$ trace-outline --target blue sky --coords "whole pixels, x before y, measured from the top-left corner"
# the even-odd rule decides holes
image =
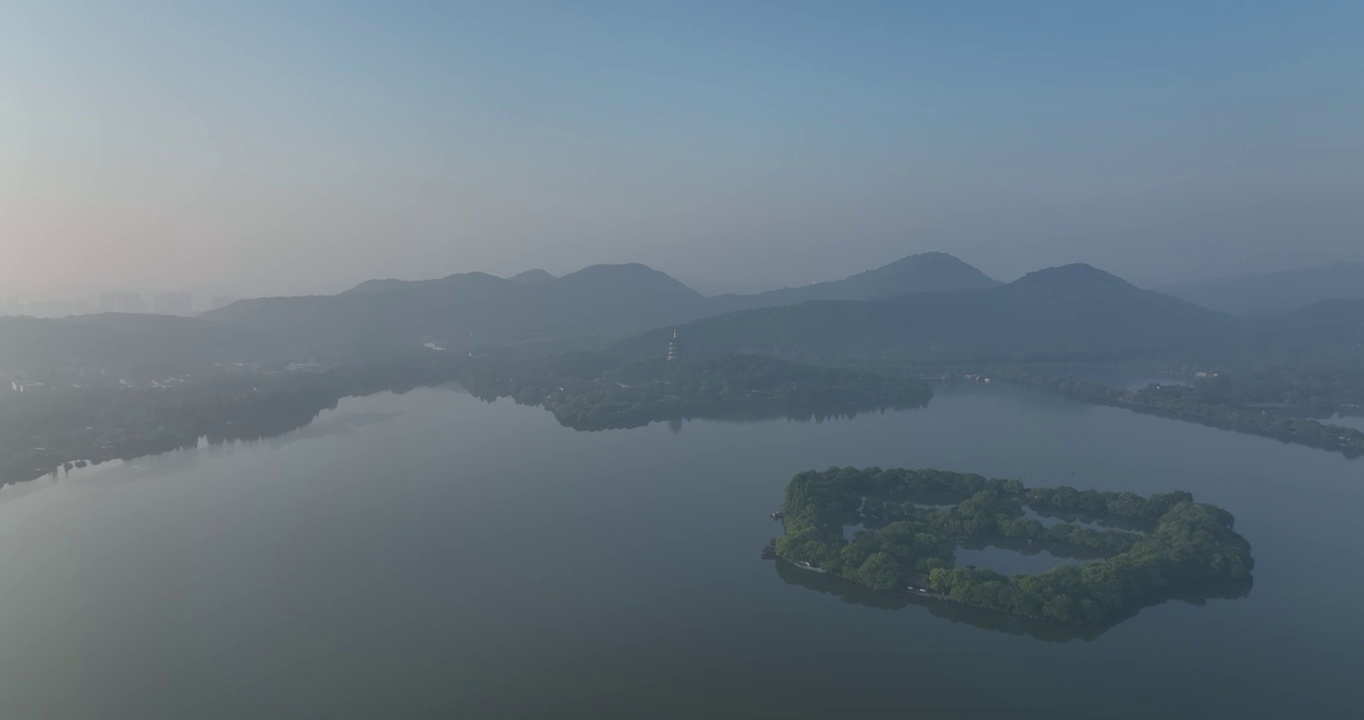
[[[0,6],[0,248],[17,262],[0,265],[0,293],[58,297],[110,289],[191,289],[244,295],[335,291],[368,277],[429,277],[474,269],[508,274],[537,265],[559,274],[595,262],[643,261],[706,290],[756,289],[844,275],[918,251],[947,250],[1005,280],[1046,265],[1084,260],[1144,283],[1364,257],[1364,11],[1358,3],[949,3],[568,3],[25,3]]]

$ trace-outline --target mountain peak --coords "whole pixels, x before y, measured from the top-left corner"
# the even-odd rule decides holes
[[[1211,309],[1253,317],[1271,317],[1327,299],[1350,299],[1364,297],[1364,263],[1338,260],[1326,265],[1223,278],[1166,286],[1162,291]]]
[[[587,266],[569,275],[590,274],[615,274],[619,275],[630,274],[640,275],[649,274],[665,274],[645,264],[632,262],[615,264],[611,263],[600,263]]]
[[[962,286],[955,289],[979,289],[999,284],[975,267],[948,253],[936,251],[930,251],[906,256],[882,266],[851,277],[856,278],[869,278],[880,277],[883,281],[906,284],[905,292],[921,289],[911,286],[934,282]]]
[[[553,281],[556,277],[543,269],[535,268],[517,274],[507,278],[513,282],[524,284],[532,284]]]
[[[382,292],[403,287],[408,281],[396,279],[373,279],[364,281],[353,287],[340,293],[344,295],[349,294],[357,294],[378,292]]]
[[[1046,268],[1029,273],[1012,284],[1074,283],[1084,282],[1133,287],[1127,281],[1117,276],[1084,263],[1073,263],[1064,265]]]
[[[765,305],[787,304],[812,300],[875,300],[922,292],[945,292],[984,289],[996,286],[998,282],[974,267],[949,254],[940,252],[925,252],[904,257],[880,267],[837,280],[805,286],[772,291],[756,296]]]
[[[610,289],[626,292],[651,294],[675,294],[700,299],[700,294],[680,281],[667,274],[640,263],[596,264],[563,276],[555,281],[556,287],[590,287],[595,294]]]
[[[888,267],[900,265],[934,263],[967,264],[952,254],[940,251],[926,251],[919,253],[911,254],[890,263],[882,267]]]
[[[1079,297],[1102,298],[1133,297],[1150,292],[1142,290],[1117,276],[1084,263],[1075,263],[1034,271],[1005,286],[1003,291],[1017,296],[1046,297]]]

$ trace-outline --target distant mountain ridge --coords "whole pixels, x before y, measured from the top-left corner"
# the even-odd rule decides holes
[[[1139,289],[1116,276],[1079,263],[1037,271],[1006,285],[948,293],[907,295],[883,300],[814,302],[730,313],[677,326],[683,352],[704,356],[736,351],[820,363],[951,360],[972,358],[1049,359],[1087,359],[1177,352],[1235,341],[1240,327],[1235,319],[1153,291]],[[626,355],[641,356],[656,352],[674,328],[663,328],[617,344],[616,349]]]
[[[1330,348],[1357,352],[1364,349],[1364,298],[1323,300],[1286,314],[1258,321],[1251,332],[1251,339],[1257,349],[1282,351],[1300,348]]]
[[[509,278],[510,281],[526,284],[554,281],[556,277],[544,270],[536,268],[519,273]]]
[[[118,373],[140,369],[160,373],[226,362],[281,364],[296,361],[347,363],[436,352],[475,353],[520,348],[531,351],[614,348],[620,354],[644,358],[663,352],[673,329],[680,331],[682,354],[692,357],[742,352],[808,362],[870,366],[978,359],[1073,361],[1141,358],[1227,357],[1246,352],[1289,362],[1317,353],[1364,352],[1364,299],[1323,301],[1282,316],[1251,323],[1131,284],[1087,265],[1069,265],[1037,271],[1004,285],[949,255],[928,252],[840,280],[752,295],[705,297],[670,276],[641,264],[596,265],[559,277],[537,270],[506,278],[479,272],[421,281],[371,280],[337,295],[244,300],[191,319],[149,315],[97,315],[60,319],[0,318],[0,372],[101,366]]]
[[[696,317],[690,310],[704,300],[698,293],[664,274],[641,265],[591,266],[559,278],[529,282],[502,278],[484,273],[464,273],[433,280],[411,281],[369,281],[339,295],[248,299],[198,316],[203,319],[267,333],[320,357],[359,357],[416,351],[427,338],[455,350],[583,336],[590,337],[608,331],[648,329],[658,317],[670,322]]]
[[[945,253],[924,253],[840,280],[758,294],[705,297],[668,275],[641,264],[595,265],[559,277],[534,269],[505,279],[483,273],[463,273],[431,281],[370,280],[338,295],[250,299],[203,314],[201,318],[277,335],[283,340],[325,354],[342,355],[418,348],[427,337],[452,350],[516,344],[570,342],[596,345],[653,328],[742,309],[828,299],[876,299],[918,292],[943,292],[989,287],[999,284],[975,268]]]
[[[781,289],[750,295],[723,295],[714,299],[726,303],[729,310],[785,305],[818,300],[875,300],[922,292],[949,292],[993,287],[1001,284],[974,267],[947,253],[929,252],[909,256],[880,267],[837,280]]]
[[[1171,285],[1159,289],[1163,292],[1210,309],[1252,317],[1268,317],[1290,312],[1325,300],[1346,300],[1364,298],[1364,263],[1339,261],[1324,266]]]

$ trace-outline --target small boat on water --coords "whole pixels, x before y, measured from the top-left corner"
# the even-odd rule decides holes
[[[825,574],[827,571],[807,561],[798,561],[794,564],[799,568]]]

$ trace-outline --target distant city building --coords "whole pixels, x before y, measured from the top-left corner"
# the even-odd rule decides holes
[[[193,296],[187,292],[169,292],[156,295],[153,301],[154,311],[159,314],[187,316],[193,314]]]
[[[94,312],[93,304],[87,299],[82,298],[76,301],[76,313],[80,315],[88,315]]]
[[[99,299],[101,312],[123,313],[143,313],[147,311],[145,300],[140,293],[126,292],[109,292],[101,294]]]
[[[91,303],[87,300],[75,300],[53,299],[42,301],[30,301],[26,303],[17,296],[11,296],[0,302],[0,315],[42,317],[59,318],[77,314],[87,314],[91,312]]]
[[[216,296],[212,298],[211,305],[211,309],[218,309],[231,304],[237,301],[237,298],[225,296]]]

